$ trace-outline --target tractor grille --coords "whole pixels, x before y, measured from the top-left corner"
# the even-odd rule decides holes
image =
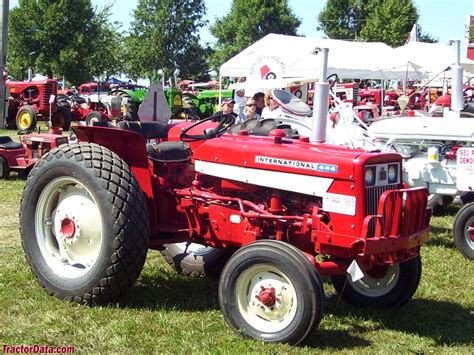
[[[366,215],[376,215],[378,210],[379,200],[382,193],[386,191],[391,190],[399,189],[399,184],[391,184],[391,185],[368,187],[366,189]],[[368,233],[369,237],[373,236],[375,232],[375,228],[376,220],[372,219],[369,224]]]
[[[52,83],[47,83],[42,87],[44,88],[43,92],[42,103],[45,107],[49,107],[49,102],[51,95],[57,95],[57,88],[56,84]]]

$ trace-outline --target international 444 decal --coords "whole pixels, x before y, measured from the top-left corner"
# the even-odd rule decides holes
[[[255,162],[260,164],[269,165],[282,166],[294,168],[299,169],[312,170],[321,172],[332,173],[338,173],[338,165],[334,165],[322,163],[314,162],[309,162],[279,158],[270,157],[262,156],[255,156]]]

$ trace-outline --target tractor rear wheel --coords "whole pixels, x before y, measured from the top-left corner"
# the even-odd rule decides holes
[[[298,249],[291,245],[283,242],[266,240],[252,243],[239,249],[227,262],[222,272],[219,283],[218,292],[220,305],[226,320],[233,329],[243,335],[268,342],[282,342],[292,344],[297,344],[304,340],[320,322],[323,310],[323,289],[321,279],[316,269]]]
[[[194,243],[189,244],[184,242],[183,243],[165,244],[160,252],[167,262],[179,272],[185,275],[195,277],[207,277],[218,278],[226,261],[230,258],[232,252],[226,249],[222,249],[204,246],[200,244]]]
[[[8,179],[10,171],[9,165],[7,161],[4,157],[0,156],[0,179]]]
[[[465,205],[460,209],[456,215],[453,225],[453,229],[454,241],[457,248],[466,258],[470,259],[474,259],[474,201]]]
[[[37,121],[37,116],[35,111],[32,106],[28,105],[23,105],[25,106],[20,107],[17,113],[16,118],[16,125],[18,130],[32,130],[36,127]]]
[[[52,115],[51,120],[51,126],[54,127],[58,127],[63,129],[63,131],[67,131],[70,129],[71,123],[71,115],[70,108],[67,106],[58,106],[56,112]]]
[[[130,288],[141,272],[146,257],[149,232],[146,202],[141,189],[126,163],[117,155],[109,150],[96,144],[84,143],[71,143],[51,150],[33,168],[26,182],[21,201],[20,216],[20,230],[23,248],[34,275],[47,292],[59,298],[87,304],[100,304],[116,300]]]
[[[105,120],[101,112],[96,111],[92,111],[88,113],[86,117],[86,125],[88,126],[92,126],[96,123],[101,122],[105,122]]]
[[[139,103],[135,102],[128,94],[122,91],[114,91],[109,94],[111,95],[121,97],[123,101],[125,98],[127,102],[124,104],[122,104],[123,112],[126,120],[131,121],[136,121],[139,119],[138,115]]]
[[[331,280],[337,292],[348,302],[355,305],[363,307],[378,307],[383,308],[398,307],[403,305],[411,299],[417,288],[421,277],[422,269],[421,257],[418,255],[417,257],[397,264],[381,266],[376,265],[369,271],[364,273],[364,277],[354,282],[349,274],[331,276]]]

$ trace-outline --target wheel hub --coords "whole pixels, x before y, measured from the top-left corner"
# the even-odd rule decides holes
[[[71,218],[66,215],[65,217],[61,219],[61,225],[60,230],[61,236],[67,244],[71,244],[77,241],[78,238],[80,234],[80,227],[76,222],[76,218],[74,217]]]
[[[273,287],[269,288],[264,288],[266,287],[261,286],[261,290],[259,294],[256,298],[266,307],[273,307],[277,299],[275,292],[275,290]]]
[[[473,243],[474,241],[474,225],[470,225],[472,226],[468,226],[467,231],[470,237],[470,239]]]

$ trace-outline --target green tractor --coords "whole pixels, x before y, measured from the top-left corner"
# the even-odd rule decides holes
[[[221,100],[233,97],[233,90],[205,90],[198,93],[198,95],[194,95],[190,93],[183,93],[183,111],[203,118],[211,116],[216,113],[219,109],[219,96],[221,96]]]

